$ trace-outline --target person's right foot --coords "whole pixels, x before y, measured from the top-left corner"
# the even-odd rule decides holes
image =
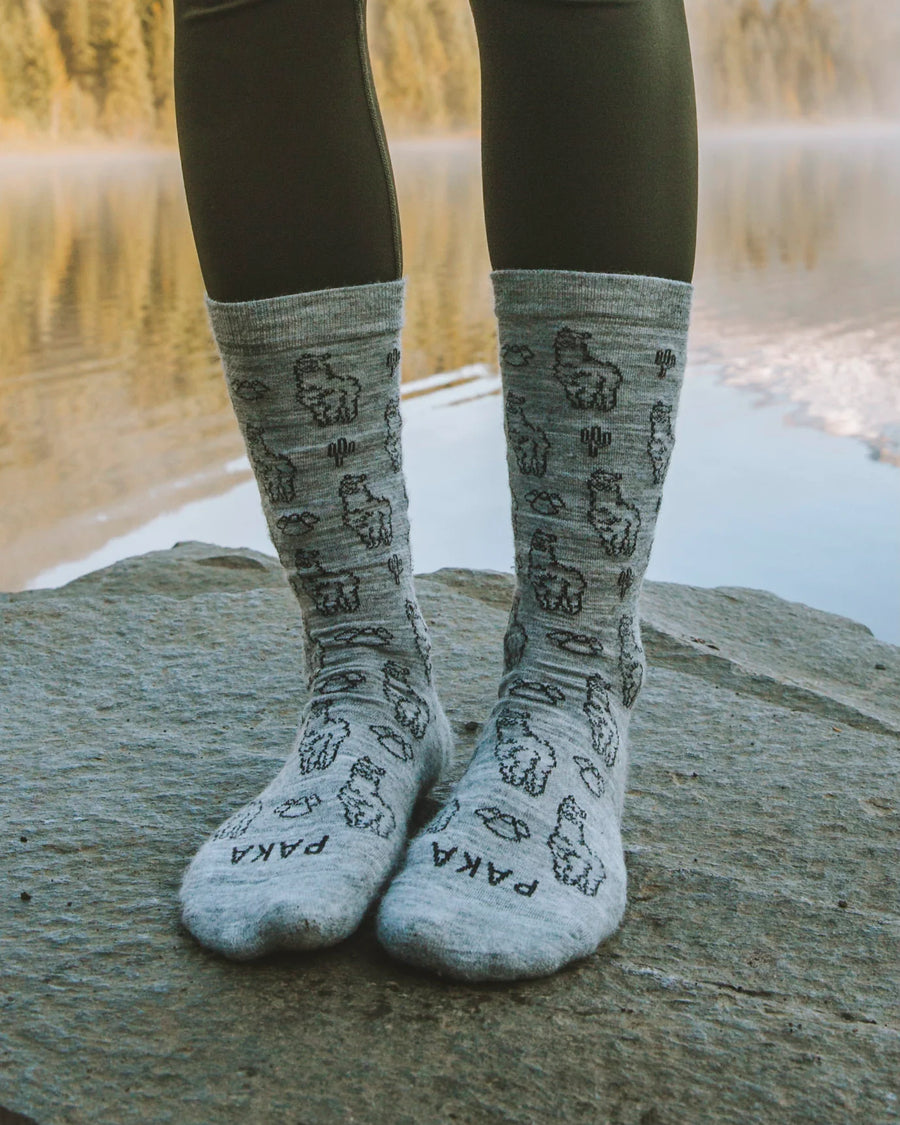
[[[233,958],[250,958],[275,949],[309,949],[338,942],[353,931],[391,873],[405,845],[408,820],[417,795],[435,781],[450,751],[451,733],[434,688],[427,630],[417,604],[412,578],[406,496],[401,467],[399,396],[399,341],[405,284],[404,280],[236,303],[206,301],[231,394],[259,486],[269,529],[302,611],[311,692],[290,757],[272,783],[219,827],[192,860],[181,887],[182,921],[201,943]]]

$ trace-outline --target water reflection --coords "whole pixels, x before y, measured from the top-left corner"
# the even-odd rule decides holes
[[[202,305],[202,282],[190,233],[176,154],[0,159],[0,493],[3,497],[0,589],[19,589],[53,567],[91,555],[107,543],[193,501],[223,495],[248,474]],[[900,252],[896,218],[900,178],[897,133],[886,136],[736,135],[708,143],[703,152],[701,222],[692,357],[723,380],[789,402],[796,422],[861,439],[882,459],[900,464]],[[401,207],[408,292],[403,368],[406,381],[496,359],[496,342],[482,214],[477,140],[393,144]],[[441,415],[450,438],[470,425],[461,405]]]
[[[763,400],[779,399],[792,404],[791,420],[835,434],[863,439],[874,457],[900,465],[900,225],[896,220],[900,197],[900,131],[862,131],[837,136],[786,132],[734,135],[704,149],[696,304],[692,330],[693,358],[719,363],[725,383],[761,391]]]

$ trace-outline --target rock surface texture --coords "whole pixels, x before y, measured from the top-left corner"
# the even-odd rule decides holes
[[[630,898],[622,928],[596,954],[555,977],[509,985],[465,986],[408,970],[388,959],[373,940],[370,916],[355,937],[331,950],[237,965],[202,950],[179,926],[176,893],[184,866],[206,833],[263,786],[287,754],[304,693],[298,611],[274,558],[194,543],[120,563],[55,590],[0,596],[0,830],[0,1121],[61,1125],[345,1125],[544,1125],[671,1125],[737,1122],[884,1123],[900,1121],[900,921],[898,911],[900,649],[875,640],[863,626],[755,591],[646,585],[643,630],[650,669],[631,732],[632,761],[624,824]],[[433,635],[436,677],[458,740],[458,776],[496,693],[512,577],[457,570],[421,577],[416,584]],[[436,807],[423,801],[420,822]]]

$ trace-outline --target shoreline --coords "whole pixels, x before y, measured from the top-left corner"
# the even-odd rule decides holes
[[[900,118],[846,118],[848,119],[725,123],[699,123],[699,142],[717,144],[742,141],[785,142],[812,139],[844,140],[852,139],[857,141],[891,139],[900,135]],[[135,141],[104,138],[56,140],[36,134],[30,137],[0,138],[0,164],[34,160],[97,157],[152,157],[178,155],[177,141]],[[389,147],[394,148],[467,144],[481,139],[479,129],[454,132],[388,135]]]

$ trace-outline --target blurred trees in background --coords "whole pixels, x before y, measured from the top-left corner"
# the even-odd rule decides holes
[[[174,143],[175,121],[172,90],[173,0],[0,0],[0,138],[43,136],[56,140],[116,139]],[[847,114],[895,114],[898,107],[897,59],[900,46],[897,17],[876,0],[688,0],[701,117],[716,120],[817,118]],[[388,130],[397,135],[478,129],[480,92],[477,43],[467,0],[368,0],[369,44],[380,103]]]
[[[54,139],[78,140],[105,137],[126,140],[174,140],[174,110],[172,86],[173,0],[0,0],[0,132],[5,136],[42,134]]]

